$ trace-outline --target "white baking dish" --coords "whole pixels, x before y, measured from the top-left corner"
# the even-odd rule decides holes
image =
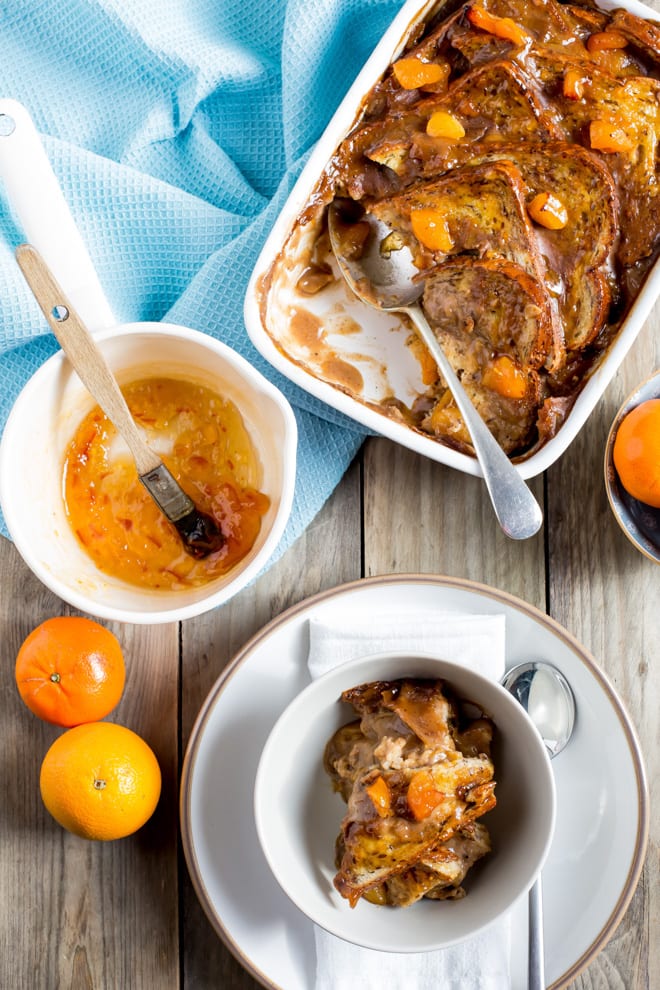
[[[251,278],[245,300],[245,321],[250,338],[263,356],[284,375],[311,394],[370,429],[432,459],[473,475],[482,475],[477,460],[446,445],[379,411],[376,404],[390,398],[408,403],[426,390],[421,383],[419,366],[405,344],[411,328],[400,323],[396,315],[376,312],[354,298],[341,279],[314,296],[300,295],[295,286],[303,270],[304,247],[314,242],[324,207],[311,203],[314,191],[331,156],[359,118],[363,100],[391,62],[398,57],[418,24],[445,6],[444,0],[431,0],[420,6],[419,0],[407,0],[356,79],[314,149],[262,249]],[[531,478],[543,472],[567,449],[600,399],[653,308],[660,290],[660,261],[653,268],[613,342],[594,369],[557,434],[516,466],[523,478]],[[621,6],[640,17],[659,20],[657,12],[633,0],[626,3],[602,1],[603,10]],[[278,258],[278,273],[263,303],[263,280]],[[355,385],[349,392],[338,383],[350,373]],[[295,321],[290,318],[292,306],[305,314]],[[298,223],[303,210],[309,219],[303,226]],[[326,344],[315,353],[321,336]]]

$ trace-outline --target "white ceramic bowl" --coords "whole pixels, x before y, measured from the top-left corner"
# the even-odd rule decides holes
[[[614,465],[613,456],[614,445],[619,427],[625,416],[635,407],[648,400],[660,398],[660,371],[656,371],[629,395],[618,411],[610,429],[605,449],[604,464],[605,485],[609,503],[615,518],[621,529],[633,546],[648,558],[660,564],[660,509],[646,505],[633,498],[625,489],[621,483]]]
[[[420,952],[445,947],[468,938],[500,918],[530,888],[542,866],[551,843],[555,818],[555,785],[549,758],[539,735],[521,706],[501,685],[465,667],[433,657],[389,653],[348,662],[310,684],[290,703],[274,726],[263,749],[256,776],[254,798],[256,827],[261,845],[274,876],[295,905],[320,927],[346,940],[373,949],[397,952]],[[404,676],[438,677],[447,681],[462,698],[473,700],[493,717],[497,733],[493,754],[496,770],[498,806],[481,819],[491,834],[493,851],[473,868],[466,881],[467,897],[456,901],[423,900],[406,909],[377,906],[362,899],[353,910],[333,887],[335,840],[347,806],[334,791],[322,764],[325,743],[339,726],[356,718],[352,707],[339,701],[342,690],[367,682]]]
[[[47,157],[38,132],[26,108],[12,99],[0,99],[0,182],[26,240],[40,252],[66,297],[93,335],[120,385],[145,377],[163,375],[184,378],[206,386],[227,398],[238,408],[261,465],[260,489],[270,498],[270,508],[262,520],[259,536],[247,556],[226,574],[200,587],[173,591],[144,589],[101,573],[79,545],[67,520],[62,492],[64,453],[80,422],[96,404],[61,351],[44,363],[23,388],[10,414],[0,444],[0,502],[9,532],[25,562],[45,585],[76,608],[101,618],[136,623],[172,622],[205,612],[226,601],[258,574],[273,553],[283,533],[291,508],[295,479],[297,432],[295,417],[285,397],[239,354],[210,336],[186,327],[161,323],[118,324]]]
[[[419,377],[419,368],[405,343],[411,330],[393,315],[376,312],[351,296],[339,277],[320,294],[304,296],[295,287],[307,264],[308,252],[318,234],[322,208],[314,198],[316,187],[337,147],[353,127],[363,108],[365,96],[431,12],[446,6],[443,0],[408,0],[404,4],[350,88],[312,152],[265,243],[252,275],[245,299],[245,319],[250,338],[266,359],[293,382],[364,426],[420,454],[471,475],[482,476],[478,460],[392,419],[376,407],[380,401],[395,396],[409,406],[424,390]],[[604,392],[644,324],[660,293],[660,263],[655,264],[620,329],[614,342],[594,368],[559,431],[536,452],[515,465],[522,478],[534,478],[553,464],[574,440]],[[621,7],[643,18],[658,20],[658,12],[634,0],[597,0],[604,9]],[[347,390],[333,383],[332,376],[337,366],[353,368],[353,381],[361,380]],[[322,331],[336,359],[331,360],[317,342]],[[277,271],[269,288],[267,283],[274,265]],[[305,224],[297,223],[304,213]]]
[[[232,401],[240,411],[262,466],[261,490],[270,498],[270,508],[263,518],[259,535],[249,554],[228,573],[200,587],[170,591],[141,588],[101,573],[79,545],[66,517],[62,491],[63,454],[80,421],[96,404],[60,351],[41,366],[20,393],[7,422],[0,447],[0,501],[8,529],[21,556],[38,578],[61,598],[81,610],[101,618],[136,623],[155,623],[179,620],[210,610],[229,599],[259,573],[275,550],[289,516],[294,492],[297,432],[294,415],[284,396],[236,352],[209,336],[187,328],[158,323],[143,323],[114,327],[95,336],[120,385],[144,376],[173,375],[204,384]]]

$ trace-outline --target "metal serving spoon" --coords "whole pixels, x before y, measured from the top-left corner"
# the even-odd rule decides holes
[[[177,531],[185,549],[192,556],[200,560],[223,547],[225,540],[224,535],[212,517],[198,509],[164,465],[159,457],[144,441],[128,408],[117,382],[93,338],[65,295],[41,256],[32,245],[24,244],[16,249],[17,261],[58,342],[85,386],[113,423],[127,444],[135,461],[141,482]]]
[[[570,686],[559,670],[550,664],[539,661],[528,661],[511,668],[502,679],[501,683],[519,701],[534,723],[552,759],[563,750],[571,738],[575,721],[575,700]],[[528,990],[545,990],[544,953],[541,879],[540,874],[528,895],[529,929],[528,968]]]
[[[542,525],[543,517],[537,501],[472,404],[426,319],[419,303],[424,286],[407,247],[383,252],[380,247],[391,232],[387,225],[368,213],[355,214],[356,203],[335,200],[329,207],[328,220],[330,242],[341,271],[351,289],[364,302],[385,312],[398,312],[407,314],[432,355],[455,400],[470,435],[498,521],[508,537],[520,540],[533,536]],[[365,222],[371,229],[365,236]]]

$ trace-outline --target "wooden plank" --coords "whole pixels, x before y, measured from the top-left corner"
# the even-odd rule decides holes
[[[178,633],[177,625],[154,627],[111,626],[125,648],[127,682],[123,700],[109,719],[133,728],[153,746],[163,770],[163,796],[153,819],[136,835],[113,843],[88,842],[71,835],[54,822],[41,803],[38,782],[41,758],[61,730],[37,720],[23,705],[13,684],[13,665],[19,645],[36,624],[63,611],[62,603],[33,577],[9,542],[0,538],[0,572],[4,576],[0,596],[1,660],[5,675],[5,688],[0,694],[0,722],[3,727],[2,799],[0,814],[0,986],[19,990],[40,987],[178,987],[179,978],[178,949],[178,902],[176,865]]]
[[[365,546],[365,571],[367,575],[410,572],[445,574],[486,583],[518,596],[541,608],[545,606],[545,590],[543,528],[533,539],[515,542],[503,534],[495,518],[483,481],[428,460],[386,440],[373,438],[368,441],[364,452]],[[533,479],[529,486],[543,506],[543,479]]]
[[[578,439],[548,473],[549,561],[549,597],[551,614],[572,632],[592,653],[621,696],[638,731],[646,763],[653,809],[660,798],[660,750],[658,746],[657,714],[659,702],[657,671],[660,660],[660,598],[657,566],[635,550],[619,528],[609,508],[603,481],[603,457],[610,425],[620,405],[632,390],[660,365],[660,311],[657,307]],[[660,871],[657,854],[660,829],[657,816],[651,816],[650,851],[642,879],[630,907],[611,942],[586,972],[572,984],[573,990],[643,990],[660,985],[660,951],[652,926],[660,911]]]
[[[203,701],[226,664],[242,645],[271,619],[296,603],[322,590],[361,577],[360,535],[361,517],[359,458],[350,469],[333,495],[306,531],[272,568],[225,606],[204,616],[183,622],[182,637],[183,662],[182,675],[182,719],[184,744],[188,740],[193,723]],[[184,986],[204,990],[221,986],[238,990],[255,990],[259,985],[240,965],[218,937],[202,910],[184,866],[182,879],[183,913],[182,923]]]

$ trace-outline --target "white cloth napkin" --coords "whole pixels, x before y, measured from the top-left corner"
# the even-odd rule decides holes
[[[510,923],[508,917],[497,922],[474,938],[446,949],[425,953],[404,954],[381,952],[353,945],[315,926],[316,968],[315,990],[347,990],[353,986],[364,990],[462,990],[510,990]],[[313,679],[342,663],[370,654],[404,649],[408,652],[432,653],[445,659],[462,663],[496,679],[501,677],[505,668],[505,619],[503,615],[437,615],[406,613],[399,616],[390,613],[342,616],[340,627],[311,618],[309,624],[310,643],[308,665]]]

